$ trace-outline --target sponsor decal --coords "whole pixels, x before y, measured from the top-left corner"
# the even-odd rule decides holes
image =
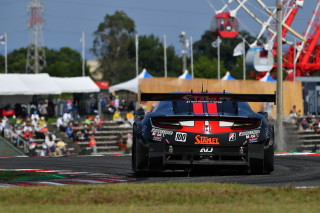
[[[211,126],[209,125],[204,125],[203,128],[204,134],[210,134],[211,128]]]
[[[250,143],[257,142],[258,142],[258,138],[250,138],[249,141]]]
[[[162,139],[162,137],[160,136],[154,136],[153,139],[155,141],[161,141]]]
[[[203,136],[197,135],[195,138],[196,142],[193,144],[209,144],[218,145],[219,143],[218,138],[210,138]]]
[[[229,141],[235,141],[236,139],[236,133],[230,133],[229,136]]]
[[[187,134],[188,133],[176,132],[175,140],[178,141],[182,142],[186,142]]]
[[[213,152],[213,148],[211,147],[204,147],[200,149],[200,152],[208,153],[212,153]]]
[[[152,134],[152,135],[157,136],[165,137],[165,135],[172,135],[173,133],[173,131],[166,130],[154,128],[151,130]]]
[[[251,130],[253,131],[241,132],[240,131],[239,136],[244,136],[258,134],[260,133],[260,130]]]
[[[246,135],[246,139],[258,138],[259,136],[259,134],[255,134],[251,135]]]

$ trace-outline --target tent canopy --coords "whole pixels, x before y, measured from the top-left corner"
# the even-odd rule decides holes
[[[225,75],[222,79],[223,80],[234,80],[236,79],[231,76],[229,71],[227,71]]]
[[[61,89],[61,93],[82,93],[99,92],[100,90],[98,86],[92,81],[90,77],[76,77],[68,78],[52,77],[53,80],[56,85]]]
[[[136,93],[138,93],[138,87],[139,79],[142,78],[149,78],[153,77],[145,70],[147,69],[143,69],[143,71],[136,77],[135,78],[125,82],[115,85],[109,87],[109,90],[112,91],[127,90]]]
[[[188,70],[185,70],[185,71],[182,75],[177,78],[181,79],[192,79],[192,77],[189,73]]]
[[[275,82],[276,80],[271,77],[269,72],[267,72],[265,76],[258,81],[269,82]]]
[[[53,81],[48,74],[44,73],[42,74],[1,74],[0,77],[0,95],[31,95],[52,94],[61,94],[61,90],[59,88]]]
[[[46,72],[41,74],[0,74],[0,95],[38,95],[53,94],[87,92],[96,92],[101,91],[92,80],[88,77],[61,78],[50,77]]]

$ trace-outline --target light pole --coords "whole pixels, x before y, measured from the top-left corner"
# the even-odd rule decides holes
[[[277,93],[276,101],[277,107],[277,111],[276,130],[277,128],[276,135],[276,141],[278,145],[278,150],[280,151],[284,151],[286,150],[285,143],[283,135],[283,107],[283,86],[282,59],[282,2],[281,0],[277,0],[277,7],[276,5],[277,11],[277,90],[276,95]]]
[[[186,61],[187,51],[186,36],[185,38],[186,33],[183,31],[182,31],[179,37],[180,37],[180,41],[182,42],[182,48],[183,46],[182,53],[182,64],[183,64],[182,68],[182,72],[183,74],[186,70],[187,63]]]

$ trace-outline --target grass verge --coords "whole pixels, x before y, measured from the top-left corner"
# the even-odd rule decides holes
[[[173,183],[143,184],[126,183],[122,184],[92,185],[53,187],[32,187],[0,188],[0,209],[5,212],[59,212],[63,211],[64,213],[73,212],[81,213],[82,212],[138,212],[142,213],[147,212],[213,212],[283,212],[287,211],[292,212],[319,212],[320,206],[320,188],[306,189],[297,189],[291,186],[283,187],[260,187],[229,184],[205,183]]]

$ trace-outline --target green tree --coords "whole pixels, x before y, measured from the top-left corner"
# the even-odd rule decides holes
[[[51,76],[60,77],[71,77],[82,76],[82,61],[80,53],[68,47],[62,47],[59,51],[51,49],[46,49],[46,59],[47,65],[42,71],[42,73],[47,73]],[[85,73],[88,73],[88,67],[85,68]]]
[[[62,77],[71,77],[82,76],[82,62],[81,58],[80,53],[68,47],[63,47],[59,50],[49,49],[45,48],[46,56],[46,60],[47,66],[40,72],[47,73],[51,76]],[[25,73],[26,68],[27,48],[22,48],[13,51],[8,54],[8,73]],[[4,58],[2,55],[0,58],[0,72],[3,73],[5,72],[4,63]],[[86,67],[86,73],[88,73],[88,67]]]
[[[225,64],[225,69],[229,71],[233,77],[241,80],[240,75],[242,72],[242,60],[238,60],[243,56],[233,57],[233,53],[235,46],[241,42],[244,37],[248,43],[253,43],[254,39],[249,33],[245,31],[241,31],[239,36],[233,39],[225,38],[221,38],[222,41],[220,45],[220,58],[221,64]],[[217,59],[217,48],[213,48],[211,44],[218,38],[214,36],[213,37],[210,31],[205,31],[200,40],[196,41],[193,46],[194,50],[194,55],[195,61],[198,57],[205,56],[211,60]],[[248,49],[247,45],[245,49]],[[221,76],[222,78],[222,73]]]
[[[212,60],[207,57],[208,56],[203,55],[198,57],[197,57],[194,62],[194,77],[197,78],[218,78],[218,62],[216,58],[215,58]],[[220,62],[220,77],[221,77],[226,74],[226,70],[223,63]]]
[[[146,68],[149,73],[154,76],[160,77],[164,77],[164,50],[163,45],[159,37],[157,37],[152,34],[148,36],[146,35],[139,36],[139,70]],[[169,46],[166,50],[167,56],[167,68],[168,74],[167,72],[168,77],[172,76],[175,77],[179,74],[181,69],[181,65],[179,57],[175,55],[175,50],[173,46]],[[130,48],[130,57],[135,60],[135,47],[133,44]]]
[[[113,83],[117,83],[132,78],[134,74],[133,70],[135,70],[134,61],[129,57],[128,48],[129,46],[134,44],[135,26],[134,21],[130,18],[122,11],[117,11],[112,15],[106,15],[103,21],[98,25],[98,29],[94,33],[95,39],[94,37],[92,52],[97,58],[100,63],[99,71],[103,72],[103,78]]]

